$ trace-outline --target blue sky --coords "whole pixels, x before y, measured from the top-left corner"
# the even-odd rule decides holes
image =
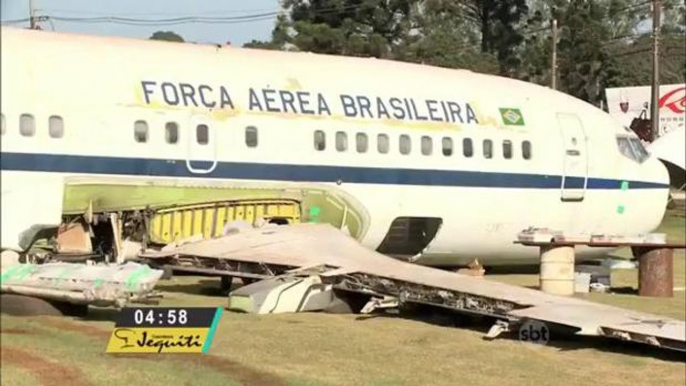
[[[34,0],[34,7],[38,10],[35,15],[48,15],[73,18],[82,18],[110,16],[140,19],[160,19],[190,16],[230,17],[279,11],[279,0],[103,0]],[[160,30],[171,30],[181,35],[185,40],[203,43],[225,43],[229,41],[234,45],[240,45],[253,39],[263,40],[269,39],[276,17],[267,20],[253,21],[234,24],[206,24],[194,23],[166,26],[136,26],[107,23],[98,24],[60,21],[53,21],[54,29],[58,31],[81,33],[97,35],[147,38],[154,32]],[[27,18],[29,14],[29,0],[0,0],[0,16],[3,21]],[[41,28],[48,30],[52,28],[49,22],[41,22]],[[28,23],[14,25],[28,27]]]

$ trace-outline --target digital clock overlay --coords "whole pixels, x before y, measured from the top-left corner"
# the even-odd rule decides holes
[[[222,314],[222,308],[194,307],[127,307],[122,309],[118,316],[106,349],[106,353],[207,353],[209,349]]]

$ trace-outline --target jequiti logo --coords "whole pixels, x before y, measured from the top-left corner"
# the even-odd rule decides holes
[[[549,342],[550,338],[550,331],[548,327],[545,323],[535,320],[528,320],[522,324],[519,330],[519,337],[520,341],[530,342],[531,343],[545,345]]]

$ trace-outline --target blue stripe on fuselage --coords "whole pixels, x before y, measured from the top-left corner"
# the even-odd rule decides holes
[[[20,171],[126,175],[169,177],[191,177],[309,182],[334,182],[405,185],[516,188],[560,189],[563,176],[557,175],[529,174],[495,172],[462,171],[336,166],[219,162],[214,170],[207,174],[196,174],[188,170],[185,160],[164,160],[156,159],[46,154],[2,153],[0,160],[0,168],[4,171]],[[622,180],[598,178],[588,178],[587,189],[620,189]],[[652,182],[629,181],[630,189],[667,188],[667,185]],[[567,177],[565,184],[565,188],[582,188],[584,179],[580,177]],[[203,167],[201,163],[193,166],[195,168]]]

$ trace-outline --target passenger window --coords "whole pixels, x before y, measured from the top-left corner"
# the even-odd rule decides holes
[[[62,138],[64,134],[64,130],[63,119],[59,116],[54,116],[54,115],[49,117],[49,136],[53,138]]]
[[[471,139],[469,138],[464,138],[463,141],[463,155],[468,158],[473,156],[473,143]]]
[[[410,154],[411,150],[411,140],[409,136],[407,135],[401,135],[399,138],[399,148],[400,152],[402,155],[406,155]]]
[[[207,145],[209,142],[209,129],[207,125],[203,124],[199,124],[196,128],[196,139],[198,144],[203,145]]]
[[[432,154],[432,149],[433,145],[432,142],[432,138],[428,136],[422,136],[421,141],[421,151],[423,155],[427,155],[427,156]]]
[[[1,134],[4,135],[6,131],[6,123],[4,114],[0,114],[1,124]]]
[[[386,134],[379,134],[377,137],[377,148],[379,153],[383,154],[387,154],[389,151],[389,147],[390,143],[389,138]]]
[[[136,142],[143,143],[147,142],[148,136],[148,126],[147,122],[142,120],[139,120],[135,122],[134,127],[134,137]]]
[[[246,146],[255,148],[258,144],[258,132],[256,127],[252,126],[247,126],[245,132],[245,136]]]
[[[315,150],[320,151],[321,151],[325,150],[326,146],[326,137],[324,132],[320,130],[316,130],[314,134],[314,146]]]
[[[484,140],[483,143],[483,154],[484,158],[489,159],[491,159],[493,155],[493,148],[492,141],[490,140]]]
[[[510,140],[506,140],[504,141],[503,142],[503,155],[505,159],[511,159],[513,150],[512,147],[512,143]]]
[[[29,114],[22,114],[20,117],[20,135],[25,136],[32,137],[35,133],[35,121],[33,116]]]
[[[347,134],[344,132],[340,131],[336,133],[336,150],[340,152],[346,151],[348,146],[347,139]]]
[[[444,156],[451,156],[453,153],[453,141],[452,139],[448,137],[444,137],[442,140],[442,152]]]
[[[356,136],[356,148],[358,153],[363,153],[367,152],[368,148],[368,138],[366,134],[362,133],[357,133]]]
[[[522,155],[524,159],[528,160],[532,158],[532,147],[530,142],[528,141],[523,141],[522,144]]]
[[[177,123],[175,122],[167,122],[165,125],[165,139],[167,143],[171,144],[175,144],[178,142],[179,136],[179,127]]]

